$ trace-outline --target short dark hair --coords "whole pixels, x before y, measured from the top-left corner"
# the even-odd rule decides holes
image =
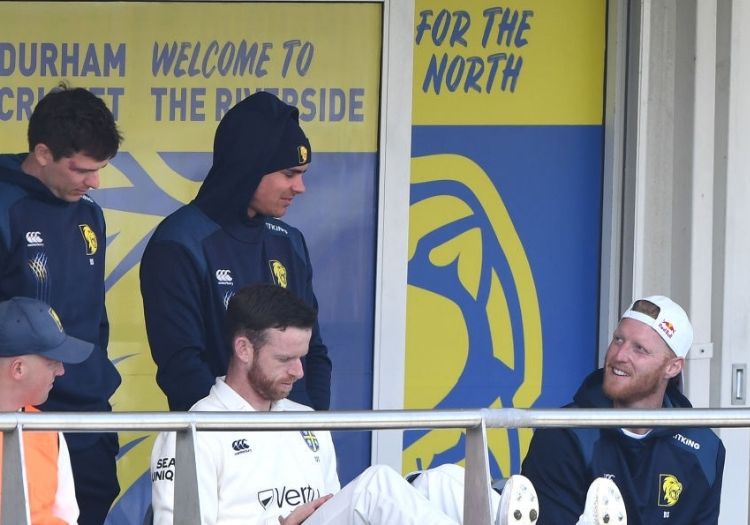
[[[640,300],[638,300],[632,305],[631,310],[641,313],[645,314],[654,319],[658,318],[660,311],[660,307],[650,301],[643,299]]]
[[[111,158],[117,153],[122,137],[116,125],[113,115],[102,99],[83,88],[71,88],[62,83],[38,102],[29,120],[28,133],[29,151],[33,151],[34,147],[39,144],[45,144],[50,150],[55,161],[78,153],[82,153],[98,161],[103,161]]]
[[[225,324],[225,328],[229,341],[239,335],[247,337],[255,349],[259,349],[266,343],[267,337],[266,330],[273,328],[283,330],[289,327],[305,329],[311,329],[315,324],[317,317],[317,311],[288,290],[279,286],[270,284],[256,284],[242,289],[229,300]]]

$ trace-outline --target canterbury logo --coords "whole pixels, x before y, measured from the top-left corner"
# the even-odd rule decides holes
[[[250,446],[248,444],[246,439],[240,439],[232,442],[232,449],[239,453],[244,451],[248,451],[250,450]]]
[[[29,246],[43,245],[43,239],[39,231],[31,231],[30,232],[26,232],[25,237],[27,242]]]
[[[226,284],[230,285],[233,283],[233,279],[231,275],[231,271],[226,269],[220,269],[215,272],[216,280],[221,284]]]

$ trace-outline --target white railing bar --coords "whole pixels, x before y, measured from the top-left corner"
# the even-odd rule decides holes
[[[26,525],[30,524],[30,515],[28,506],[26,502],[28,497],[26,489],[26,472],[24,463],[22,459],[24,454],[23,449],[23,431],[21,427],[6,431],[3,435],[2,495],[0,501],[1,506],[0,513],[0,523]]]
[[[185,430],[194,425],[197,430],[317,430],[321,429],[340,430],[463,428],[475,428],[484,421],[487,428],[600,427],[652,427],[657,426],[750,427],[750,408],[632,410],[628,409],[509,409],[344,411],[308,412],[112,412],[0,413],[0,431],[12,430],[20,424],[24,430],[69,431],[79,432],[102,431],[168,431]]]
[[[597,427],[624,427],[637,428],[662,426],[750,427],[750,409],[670,409],[648,410],[586,409],[508,409],[354,411],[249,413],[245,412],[209,412],[21,413],[0,413],[0,429],[7,441],[4,453],[3,478],[18,488],[2,492],[2,521],[23,524],[28,522],[28,502],[25,491],[21,436],[24,430],[55,431],[177,431],[175,486],[175,522],[186,525],[201,522],[195,456],[196,431],[325,429],[338,430],[466,428],[465,525],[483,525],[490,522],[489,487],[486,428]]]
[[[618,427],[633,428],[656,427],[750,427],[750,409],[742,408],[699,409],[685,408],[653,409],[589,409],[573,408],[561,409],[481,409],[487,426],[491,428],[501,427],[514,428],[577,427]]]
[[[482,422],[478,427],[466,429],[464,485],[464,494],[463,523],[467,525],[472,524],[482,525],[491,523],[493,514],[491,507],[490,493],[491,487],[490,480],[488,452],[485,426]]]
[[[197,439],[195,426],[191,426],[189,430],[176,432],[175,455],[175,478],[174,482],[173,519],[173,524],[201,524],[201,516],[196,457],[196,443]]]
[[[10,413],[0,414],[0,430],[15,428],[20,423],[25,430],[96,431],[140,430],[151,431],[168,431],[185,430],[194,424],[198,430],[276,430],[295,429],[316,430],[320,429],[349,430],[424,428],[467,428],[479,426],[482,420],[482,412],[475,410],[387,411],[263,412],[121,412],[106,413],[86,412]]]

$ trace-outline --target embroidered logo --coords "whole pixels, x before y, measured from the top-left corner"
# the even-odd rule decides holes
[[[658,505],[661,507],[671,507],[677,504],[683,489],[682,483],[673,474],[659,474],[659,487],[660,491]]]
[[[27,260],[27,264],[36,282],[36,297],[41,300],[49,303],[49,296],[50,286],[47,265],[48,258],[44,251],[36,252],[32,259]]]
[[[98,242],[96,234],[90,226],[86,224],[80,224],[79,228],[85,242],[86,246],[86,255],[93,255],[97,252],[98,246]]]
[[[217,281],[220,285],[233,285],[233,279],[231,275],[231,271],[227,269],[220,269],[215,272],[215,276]]]
[[[301,434],[305,442],[312,452],[317,452],[320,448],[318,440],[313,431],[300,431]]]
[[[47,281],[47,258],[45,253],[37,253],[34,258],[28,261],[28,265],[35,277],[37,281],[41,283]]]
[[[44,246],[43,239],[40,232],[36,231],[30,231],[25,233],[25,237],[27,242],[27,246],[31,247],[36,246]]]
[[[243,453],[251,452],[251,449],[246,439],[240,439],[232,442],[231,446],[234,451],[236,456]]]
[[[303,164],[307,163],[308,155],[308,151],[306,147],[307,146],[301,145],[297,147],[298,157],[298,162],[299,164]]]
[[[287,288],[287,272],[285,267],[280,261],[276,260],[269,260],[269,265],[273,278],[275,284],[283,288]]]
[[[659,325],[659,327],[664,334],[668,337],[670,338],[674,335],[675,331],[675,327],[674,324],[667,320],[663,320]]]
[[[48,312],[56,324],[60,332],[64,332],[63,327],[58,315],[53,308],[50,307],[48,311]]]
[[[231,299],[235,294],[234,291],[230,291],[225,292],[223,299],[223,303],[225,310],[228,309],[228,306]]]

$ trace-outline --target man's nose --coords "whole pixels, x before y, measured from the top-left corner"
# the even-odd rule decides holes
[[[89,188],[94,189],[98,189],[100,185],[100,180],[99,171],[90,173],[86,178],[84,182]]]
[[[304,370],[302,364],[301,359],[296,359],[292,364],[289,370],[290,375],[291,375],[297,379],[301,379],[304,375]]]
[[[292,185],[292,189],[296,194],[300,194],[305,192],[306,190],[302,177],[302,175],[298,175],[293,178]]]

